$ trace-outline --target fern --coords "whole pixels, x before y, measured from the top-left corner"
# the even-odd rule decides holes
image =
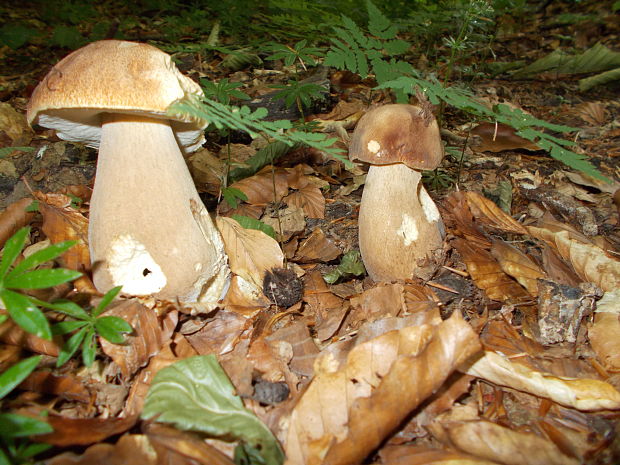
[[[499,122],[510,126],[516,129],[516,134],[537,144],[540,148],[549,152],[550,156],[560,161],[570,167],[600,179],[608,181],[592,164],[588,162],[586,156],[572,151],[569,147],[575,146],[574,142],[559,138],[541,130],[545,129],[561,133],[578,132],[578,128],[550,123],[537,118],[518,109],[512,108],[504,104],[499,104],[490,109],[478,102],[468,90],[456,87],[444,87],[435,80],[427,80],[415,77],[402,76],[397,79],[383,83],[377,88],[397,89],[408,95],[415,94],[416,90],[421,90],[433,104],[444,102],[466,112],[479,116],[486,120]]]
[[[170,107],[169,112],[173,114],[179,114],[207,121],[219,129],[227,128],[244,132],[255,138],[261,135],[265,138],[283,142],[290,146],[297,144],[304,144],[322,151],[340,162],[344,163],[348,169],[354,165],[343,155],[341,150],[333,146],[337,138],[328,138],[325,134],[306,132],[294,129],[292,124],[289,120],[266,121],[268,111],[264,108],[259,108],[253,111],[246,106],[239,107],[224,105],[216,101],[206,98],[198,99],[194,98],[178,102]]]

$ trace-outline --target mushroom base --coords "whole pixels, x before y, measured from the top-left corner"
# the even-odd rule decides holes
[[[445,254],[443,246],[445,231],[438,209],[422,185],[420,172],[413,170],[402,164],[370,166],[363,192],[359,215],[359,241],[362,258],[369,275],[373,280],[389,282],[417,277],[425,280],[430,278],[444,259]]]
[[[135,295],[154,295],[159,298],[191,302],[200,301],[213,308],[221,297],[228,282],[228,268],[222,240],[199,197],[188,169],[170,126],[166,121],[125,115],[107,115],[104,121],[95,183],[90,210],[89,240],[94,282],[98,290],[104,292],[115,286],[122,285],[124,293]]]

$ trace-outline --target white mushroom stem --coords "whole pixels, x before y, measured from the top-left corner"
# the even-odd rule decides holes
[[[400,163],[389,165],[372,165],[369,169],[362,197],[359,215],[359,241],[361,254],[366,268],[371,278],[376,281],[392,281],[416,278],[429,279],[435,271],[443,256],[444,226],[436,206],[422,185],[420,173]]]
[[[214,304],[220,299],[228,278],[228,268],[221,238],[200,199],[168,121],[132,115],[104,115],[96,178],[90,209],[89,240],[94,280],[97,289],[102,292],[121,284],[125,293],[136,295],[155,295],[160,298],[178,299],[184,302],[198,301]]]

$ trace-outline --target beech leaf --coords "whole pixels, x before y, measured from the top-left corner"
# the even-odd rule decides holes
[[[172,423],[179,429],[205,433],[212,436],[237,438],[260,449],[267,465],[281,464],[284,459],[283,453],[275,438],[267,427],[251,412],[244,407],[241,398],[234,395],[235,389],[214,355],[190,357],[175,363],[159,371],[156,375],[148,392],[142,414],[143,419],[156,417],[159,422]]]

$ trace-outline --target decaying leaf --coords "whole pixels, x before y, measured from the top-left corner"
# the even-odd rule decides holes
[[[315,377],[291,413],[286,443],[287,464],[300,464],[349,465],[361,462],[410,412],[440,386],[457,365],[479,350],[478,337],[457,311],[451,318],[437,325],[411,326],[384,334],[352,349],[342,366],[329,353],[316,360]]]
[[[0,324],[0,339],[3,343],[26,348],[35,353],[48,355],[54,357],[58,356],[62,343],[62,339],[58,336],[53,338],[51,341],[43,339],[33,334],[28,333],[22,329],[9,319]],[[0,310],[0,316],[4,314],[5,310]]]
[[[305,215],[309,218],[324,218],[325,212],[325,199],[320,189],[317,187],[308,184],[304,187],[291,193],[284,198],[284,201],[289,205],[294,205],[303,209]]]
[[[472,129],[471,134],[479,137],[481,142],[480,145],[474,147],[476,151],[481,151],[500,152],[506,150],[510,150],[521,149],[531,151],[535,151],[542,150],[533,142],[517,135],[515,129],[505,124],[499,123],[495,123],[483,122]]]
[[[491,253],[505,273],[516,279],[532,296],[538,296],[538,290],[537,279],[545,277],[545,272],[531,259],[517,248],[504,241],[493,239],[492,244]]]
[[[485,226],[504,232],[509,232],[517,234],[527,234],[527,230],[518,222],[498,207],[494,202],[478,193],[470,191],[465,193],[468,205],[476,220],[481,222]]]
[[[303,209],[294,205],[289,205],[288,207],[275,211],[267,210],[260,220],[272,227],[276,232],[276,237],[282,241],[288,241],[293,235],[304,231],[306,225],[305,214]]]
[[[222,236],[229,261],[231,271],[246,280],[261,288],[266,271],[283,266],[283,254],[277,242],[261,231],[244,229],[234,219],[223,217],[217,217],[216,224]]]
[[[295,259],[303,263],[316,262],[329,262],[341,255],[342,251],[328,238],[326,236],[322,229],[317,227],[313,231],[299,246],[295,255]]]
[[[455,239],[453,245],[458,251],[466,265],[468,271],[476,285],[483,290],[490,299],[500,301],[506,301],[514,303],[518,303],[527,301],[531,298],[524,288],[507,275],[489,252],[470,243],[462,239]]]
[[[159,463],[157,455],[146,435],[132,435],[126,434],[121,437],[115,445],[104,443],[96,444],[88,448],[82,455],[78,455],[72,452],[66,452],[61,454],[46,462],[47,465],[100,465],[105,463],[107,465],[122,465],[132,463],[143,465],[155,465]]]
[[[615,410],[620,408],[620,393],[608,383],[603,381],[592,379],[564,378],[556,377],[547,373],[531,369],[518,363],[513,362],[497,353],[489,351],[485,351],[483,356],[471,364],[461,369],[468,374],[481,378],[498,385],[507,387],[550,399],[562,405],[585,411],[593,411],[609,409]]]
[[[536,237],[554,245],[559,253],[565,260],[569,260],[578,276],[585,281],[594,283],[604,291],[614,291],[620,288],[620,260],[615,259],[606,254],[604,250],[600,247],[591,243],[584,242],[571,238],[572,234],[568,231],[562,231],[554,232],[540,228],[529,227],[530,234]]]
[[[248,198],[247,202],[254,205],[262,205],[279,200],[288,193],[288,173],[281,169],[274,170],[273,177],[271,169],[268,165],[255,175],[234,183],[230,187],[238,189],[246,194]]]
[[[122,375],[127,379],[148,362],[151,357],[159,352],[160,348],[169,340],[178,320],[178,312],[170,312],[160,320],[154,311],[141,304],[138,300],[133,299],[124,301],[106,311],[103,315],[120,317],[129,323],[133,327],[133,332],[125,336],[125,344],[112,344],[103,338],[99,338],[102,349],[120,368]]]
[[[34,439],[39,442],[42,442],[58,446],[87,445],[101,441],[107,438],[127,431],[139,420],[137,415],[123,417],[105,418],[71,418],[58,415],[49,415],[45,420],[54,428],[53,432],[48,434],[35,436]]]
[[[563,454],[554,443],[536,434],[515,431],[489,421],[481,420],[482,421],[451,422],[443,426],[450,443],[458,449],[468,454],[507,465],[578,465],[580,461]]]
[[[26,211],[26,210],[32,203],[34,199],[28,198],[24,198],[10,204],[0,215],[0,248],[3,247],[6,240],[14,234],[20,228],[29,224],[35,213]]]
[[[591,345],[604,367],[611,371],[620,371],[620,290],[606,292],[603,297],[598,301],[594,316],[594,321],[588,331],[588,335]]]
[[[379,454],[382,459],[382,463],[393,465],[497,465],[497,462],[492,462],[457,452],[437,449],[432,449],[422,446],[400,445],[397,446],[389,445],[382,448]]]

